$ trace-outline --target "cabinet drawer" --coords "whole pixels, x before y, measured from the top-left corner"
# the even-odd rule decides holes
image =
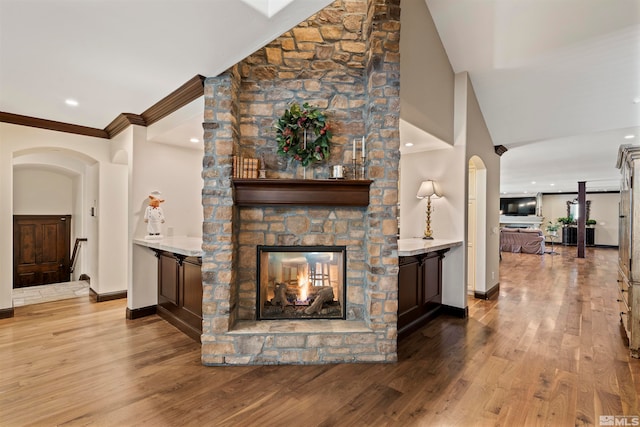
[[[628,282],[623,278],[618,279],[618,299],[622,301],[625,305],[627,307],[625,311],[629,311],[630,307],[629,303],[630,299],[629,290],[630,290]]]
[[[618,300],[618,305],[619,311],[622,316],[623,312],[625,315],[628,315],[630,311],[630,308],[625,301],[620,298]]]

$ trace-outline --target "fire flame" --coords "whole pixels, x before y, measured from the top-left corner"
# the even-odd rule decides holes
[[[301,302],[307,301],[308,297],[308,291],[309,281],[308,277],[306,273],[303,272],[298,275],[298,285],[300,289],[299,296],[299,301],[303,301]]]

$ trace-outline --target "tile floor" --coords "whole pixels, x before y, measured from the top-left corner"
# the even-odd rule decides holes
[[[13,307],[40,303],[85,296],[89,296],[89,283],[86,281],[75,281],[22,288],[13,289]]]

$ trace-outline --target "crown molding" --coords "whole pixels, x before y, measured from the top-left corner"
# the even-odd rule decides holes
[[[493,147],[495,152],[498,156],[502,156],[508,149],[505,146],[501,145],[497,145]]]
[[[108,125],[103,129],[94,128],[27,116],[4,112],[0,112],[0,122],[45,129],[55,131],[82,135],[107,139],[111,139],[131,125],[149,126],[181,108],[196,99],[204,95],[204,85],[205,77],[201,75],[196,75],[177,89],[159,101],[139,115],[131,113],[121,113]]]
[[[177,89],[143,112],[141,116],[148,126],[160,120],[198,98],[204,95],[204,82],[206,78],[201,75],[196,75]]]
[[[110,138],[112,138],[127,128],[128,126],[133,125],[148,126],[142,116],[130,113],[120,113],[104,130],[106,131]]]
[[[0,122],[8,123],[23,126],[39,128],[53,131],[69,133],[94,137],[109,139],[110,137],[107,131],[100,129],[61,122],[21,115],[5,112],[0,112]]]

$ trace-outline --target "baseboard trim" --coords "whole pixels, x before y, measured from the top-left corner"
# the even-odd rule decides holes
[[[126,317],[128,320],[132,320],[152,315],[157,313],[156,305],[150,306],[133,309],[127,307],[126,312]]]
[[[196,329],[195,328],[174,315],[169,311],[165,308],[158,304],[157,309],[157,314],[163,319],[199,343],[201,342],[201,338],[202,332]]]
[[[447,305],[442,305],[442,313],[445,314],[464,319],[469,317],[469,314],[468,307],[460,308]]]
[[[119,291],[108,293],[99,294],[90,287],[90,297],[92,301],[97,302],[104,302],[112,300],[121,299],[127,299],[127,291]]]
[[[435,305],[433,309],[423,315],[398,329],[397,333],[398,335],[398,340],[401,340],[405,338],[424,326],[441,313],[443,312],[443,305]]]
[[[474,297],[477,299],[481,299],[488,300],[499,294],[500,287],[500,283],[497,283],[497,284],[487,291],[486,292],[474,291]]]
[[[0,319],[9,318],[15,317],[14,316],[14,308],[12,307],[13,308],[0,309]]]

